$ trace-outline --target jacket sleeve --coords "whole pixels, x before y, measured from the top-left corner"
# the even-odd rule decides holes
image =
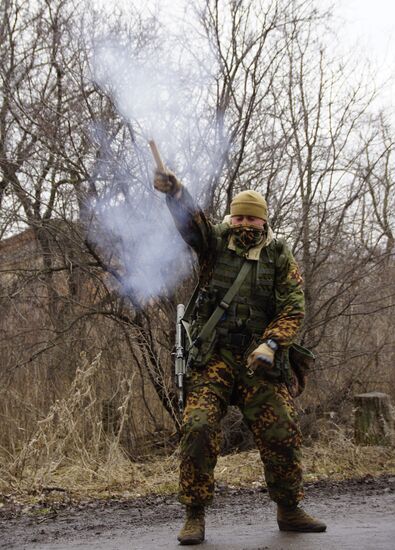
[[[275,316],[266,329],[263,335],[265,339],[272,338],[278,343],[280,347],[286,347],[292,344],[302,324],[305,312],[305,307],[304,294],[302,286],[303,282],[298,266],[291,252],[284,242],[282,250],[276,261],[275,292],[275,299],[276,307]]]
[[[170,194],[166,195],[166,202],[178,230],[184,241],[196,252],[201,268],[205,264],[215,248],[214,240],[215,240],[213,225],[208,220],[203,212],[194,202],[193,198],[184,186],[181,186],[181,194],[177,197]]]

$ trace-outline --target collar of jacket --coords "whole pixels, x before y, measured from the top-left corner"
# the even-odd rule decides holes
[[[266,236],[260,244],[255,247],[250,248],[246,256],[245,255],[246,259],[258,261],[260,257],[261,250],[269,245],[273,241],[274,235],[271,227],[267,224],[267,232]],[[233,236],[229,238],[228,249],[235,251],[236,247],[234,242],[234,238]],[[230,215],[226,215],[223,221],[231,226],[230,219],[231,219]]]

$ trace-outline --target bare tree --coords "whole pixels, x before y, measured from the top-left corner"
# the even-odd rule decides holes
[[[192,285],[191,279],[163,292],[163,297],[145,303],[132,285],[125,290],[128,273],[122,262],[123,244],[107,229],[100,244],[94,235],[103,230],[92,206],[111,194],[112,201],[136,212],[146,199],[154,200],[150,184],[150,169],[139,120],[125,120],[118,112],[110,89],[103,91],[95,82],[92,58],[96,43],[107,34],[117,35],[135,53],[149,56],[152,50],[165,51],[167,43],[155,16],[145,19],[132,6],[127,18],[105,17],[81,1],[62,0],[28,3],[17,0],[6,0],[1,4],[0,85],[0,258],[2,378],[11,397],[25,404],[7,426],[7,449],[17,449],[15,423],[22,427],[25,440],[33,434],[36,419],[44,417],[54,399],[61,398],[74,376],[83,351],[92,359],[100,354],[106,367],[95,380],[106,432],[122,429],[122,443],[132,456],[143,433],[170,431],[180,422],[174,404],[170,358],[176,302],[184,301]],[[185,87],[197,116],[193,142],[182,148],[179,135],[170,135],[180,149],[173,162],[188,183],[198,176],[207,183],[195,194],[216,222],[225,214],[234,193],[245,188],[256,188],[268,198],[275,233],[287,236],[302,267],[305,282],[307,313],[302,339],[316,350],[319,360],[315,378],[317,393],[305,399],[315,407],[335,407],[355,388],[370,388],[371,372],[380,373],[389,363],[382,358],[391,345],[389,316],[393,303],[390,275],[393,268],[393,146],[392,129],[381,120],[372,124],[371,103],[373,92],[363,79],[350,85],[348,67],[330,58],[330,51],[320,38],[326,14],[319,13],[311,0],[240,1],[208,0],[193,6],[193,22],[205,53],[211,51],[208,86],[198,94],[191,75]],[[201,62],[186,36],[176,37],[195,62]],[[128,402],[129,420],[121,423],[117,411]],[[10,419],[10,399],[3,399],[3,416]],[[382,329],[371,331],[372,320]],[[204,64],[196,70],[208,72]],[[178,113],[180,125],[184,114]]]
[[[122,368],[123,376],[130,377],[133,371],[140,373],[134,389],[140,404],[135,413],[145,409],[151,428],[144,422],[139,425],[157,431],[166,425],[170,427],[169,417],[157,412],[161,400],[174,420],[177,416],[173,407],[168,359],[161,350],[165,343],[158,339],[159,327],[153,325],[148,311],[144,312],[131,290],[126,298],[117,293],[117,282],[122,279],[121,270],[96,248],[89,237],[92,215],[87,206],[92,198],[99,197],[114,181],[125,195],[141,158],[135,155],[131,129],[117,114],[111,100],[97,88],[92,79],[91,57],[96,33],[115,31],[127,33],[131,41],[141,37],[138,47],[157,31],[151,20],[145,23],[137,13],[129,26],[114,18],[106,29],[99,13],[85,11],[85,4],[63,0],[30,4],[11,0],[2,4],[2,16],[0,134],[2,222],[2,235],[6,237],[25,229],[22,239],[11,237],[1,249],[2,265],[2,353],[8,360],[3,362],[1,375],[7,387],[18,387],[21,401],[35,402],[35,415],[23,414],[24,435],[28,436],[36,418],[47,412],[49,404],[63,392],[64,383],[74,375],[81,350],[92,356],[110,345],[106,334],[115,334],[121,350],[116,361],[108,359],[108,385],[103,392],[116,403],[120,401],[118,376],[111,377],[112,365],[126,362],[127,368]],[[30,394],[30,386],[23,382],[32,378],[45,381],[40,400]],[[14,246],[20,246],[22,257],[15,258]],[[14,314],[20,323],[5,321]],[[121,165],[126,163],[123,178],[119,177]],[[131,152],[126,160],[124,152],[127,147]]]

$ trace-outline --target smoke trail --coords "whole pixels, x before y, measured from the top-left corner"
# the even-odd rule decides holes
[[[208,55],[204,62],[190,56],[183,58],[175,56],[174,51],[166,53],[163,49],[152,50],[147,52],[135,52],[130,48],[108,38],[96,48],[94,68],[96,82],[106,91],[110,93],[119,112],[146,141],[153,137],[159,145],[165,159],[181,171],[190,175],[194,173],[187,164],[192,159],[201,163],[200,176],[207,172],[208,177],[215,169],[215,151],[223,145],[216,143],[215,126],[208,114],[209,91],[213,83],[212,75],[215,70],[215,60]],[[187,183],[194,187],[202,184],[197,176]]]
[[[174,285],[174,280],[177,282],[188,274],[188,266],[185,260],[185,245],[175,233],[170,215],[164,204],[155,203],[149,211],[135,208],[131,209],[130,204],[111,204],[111,198],[109,197],[100,201],[95,207],[95,213],[100,222],[100,231],[95,235],[102,247],[106,236],[102,231],[110,233],[112,239],[107,239],[107,246],[110,246],[111,253],[120,260],[119,270],[122,275],[122,286],[121,291],[126,295],[132,292],[134,296],[142,304],[153,297],[161,295]]]
[[[202,186],[217,169],[217,156],[222,155],[224,143],[216,143],[216,133],[212,120],[207,114],[208,101],[212,77],[207,67],[215,67],[215,61],[206,54],[205,65],[192,56],[182,59],[175,56],[174,51],[167,55],[161,50],[136,51],[111,39],[106,39],[96,49],[94,61],[95,80],[112,97],[118,111],[135,132],[135,139],[148,156],[147,140],[152,137],[158,142],[164,159],[187,184],[193,195],[201,191]],[[110,247],[120,261],[125,293],[132,291],[139,296],[142,303],[152,297],[161,295],[176,286],[188,274],[188,263],[185,259],[186,246],[178,234],[165,204],[164,197],[152,191],[152,175],[138,169],[136,162],[130,160],[126,151],[121,168],[112,161],[110,153],[103,177],[111,183],[98,201],[92,205],[98,224],[93,238],[102,249]],[[120,193],[121,183],[129,180],[129,193]],[[111,246],[107,235],[113,235]]]

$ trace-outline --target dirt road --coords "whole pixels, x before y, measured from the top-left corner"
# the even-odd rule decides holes
[[[244,490],[218,488],[215,503],[208,512],[207,529],[207,540],[202,547],[206,550],[281,550],[347,550],[351,549],[388,550],[395,548],[395,476],[384,476],[378,479],[369,478],[333,483],[322,482],[307,486],[305,508],[328,522],[328,532],[320,534],[295,534],[279,532],[275,521],[275,508],[263,490]],[[129,501],[103,501],[63,507],[59,506],[49,507],[44,498],[41,505],[33,509],[17,510],[15,506],[5,505],[0,512],[0,548],[35,550],[74,550],[78,549],[99,550],[171,550],[179,547],[175,537],[181,523],[182,509],[174,497],[153,497]]]

